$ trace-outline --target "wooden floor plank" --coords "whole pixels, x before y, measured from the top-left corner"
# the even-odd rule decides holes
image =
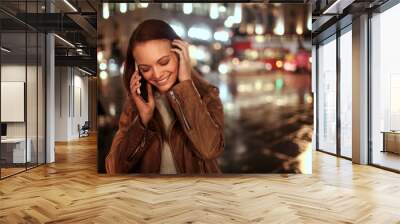
[[[369,166],[355,165],[348,161],[318,152],[313,152],[313,175],[229,175],[225,177],[178,177],[108,176],[97,174],[96,167],[96,137],[92,136],[80,140],[56,145],[56,163],[42,166],[0,181],[0,223],[386,223],[400,223],[400,175]]]

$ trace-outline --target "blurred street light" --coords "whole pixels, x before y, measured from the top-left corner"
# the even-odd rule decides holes
[[[220,5],[218,8],[219,12],[221,13],[225,13],[226,11],[226,7],[224,5]]]
[[[298,21],[297,25],[296,26],[296,34],[301,35],[303,34],[303,25],[302,21]]]
[[[218,67],[218,71],[222,74],[227,74],[229,70],[228,65],[224,63],[221,63]]]
[[[202,65],[200,68],[201,72],[204,74],[206,74],[210,72],[211,71],[210,66],[206,65]]]
[[[114,73],[118,71],[118,65],[115,60],[116,59],[111,58],[108,63],[109,70]]]
[[[205,25],[203,26],[195,26],[197,25],[193,26],[188,30],[188,35],[190,38],[203,40],[206,41],[210,41],[212,38],[212,34],[210,28],[206,27]]]
[[[238,23],[237,24],[241,23],[242,19],[242,8],[240,3],[236,3],[234,9],[234,23]]]
[[[283,17],[279,17],[281,18],[277,18],[274,30],[273,30],[276,35],[284,35],[285,32],[284,21]]]
[[[99,75],[100,79],[104,80],[108,78],[108,73],[105,71],[101,71]]]
[[[105,62],[101,62],[99,65],[100,70],[106,70],[107,68],[107,64]]]
[[[235,20],[233,16],[229,16],[229,18],[228,16],[224,23],[224,26],[228,28],[231,28],[233,26],[234,22],[234,20]]]
[[[186,38],[186,29],[182,23],[175,20],[172,20],[170,23],[170,25],[176,33],[179,36],[184,38],[185,36]]]
[[[110,15],[109,8],[109,3],[103,3],[103,17],[104,19],[108,19]]]
[[[309,13],[307,21],[307,28],[310,32],[312,29],[312,24],[311,13]]]
[[[150,3],[139,3],[138,6],[140,8],[147,8],[149,4]]]
[[[127,7],[128,9],[127,3],[119,3],[120,12],[122,13],[126,13],[127,11]]]
[[[250,23],[248,24],[247,25],[246,30],[248,35],[252,35],[254,32],[254,25]]]
[[[277,60],[276,63],[276,67],[278,68],[282,68],[283,66],[283,62],[281,60]]]
[[[97,54],[97,58],[98,62],[102,61],[104,56],[102,51],[99,51]]]
[[[228,31],[226,30],[221,30],[214,33],[214,39],[218,41],[225,42],[227,42],[228,41],[230,36]]]
[[[210,6],[210,11],[209,15],[211,19],[217,19],[219,17],[219,13],[218,4],[216,3],[211,3]]]
[[[281,78],[279,78],[275,80],[275,86],[277,90],[283,89],[282,88],[284,84],[284,80]]]
[[[211,56],[206,47],[200,46],[190,45],[189,48],[189,54],[191,57],[191,58],[196,60],[205,62],[210,60]]]
[[[123,62],[120,68],[120,73],[122,76],[125,70],[125,62]]]
[[[264,28],[262,24],[256,24],[255,29],[255,33],[259,35],[263,34],[264,32]]]
[[[212,45],[215,51],[216,50],[220,50],[222,47],[220,43],[218,42],[217,42]]]
[[[265,36],[261,35],[257,35],[256,37],[255,35],[255,41],[261,43],[263,43],[265,40]]]
[[[193,6],[192,3],[183,3],[183,13],[186,14],[191,14],[193,10]]]

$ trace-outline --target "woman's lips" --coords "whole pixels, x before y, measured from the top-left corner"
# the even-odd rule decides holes
[[[156,84],[161,86],[167,84],[167,82],[169,79],[171,75],[171,74],[168,75],[160,79],[156,80],[155,79]]]

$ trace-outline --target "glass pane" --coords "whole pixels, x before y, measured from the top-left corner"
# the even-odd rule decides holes
[[[340,109],[341,131],[341,155],[347,157],[352,158],[352,32],[350,31],[343,34],[340,38],[340,70],[341,68],[340,77]]]
[[[27,163],[27,167],[29,168],[37,166],[38,160],[38,140],[37,136],[38,130],[38,67],[38,35],[37,31],[32,28],[27,27],[27,69],[26,92],[27,90],[26,99],[26,115],[27,119],[26,123],[27,127],[27,150],[31,152]],[[34,15],[39,11],[37,1],[33,1],[31,2],[27,2],[27,6],[25,12],[27,12],[26,16],[27,20],[35,24],[37,23],[38,17]]]
[[[7,33],[3,32],[1,35],[1,45],[3,50],[1,50],[1,117],[3,133],[2,131],[1,150],[2,164],[1,172],[3,177],[25,170],[26,161],[30,161],[31,155],[28,144],[28,151],[26,151],[26,134],[25,111],[26,70],[26,36],[25,32],[13,32]]]
[[[318,120],[318,146],[320,150],[326,151],[332,153],[336,153],[336,41],[335,39],[325,44],[320,46],[318,50]]]
[[[400,33],[392,27],[398,27],[398,21],[400,21],[400,3],[388,10],[376,15],[371,19],[372,31],[372,69],[371,86],[372,90],[371,97],[371,119],[372,123],[371,127],[372,139],[372,163],[393,169],[400,170],[400,103],[399,99],[400,91],[400,70],[398,58],[398,52],[400,52],[400,45],[398,41],[400,37]]]
[[[0,12],[1,52],[1,69],[2,103],[0,108],[2,113],[2,142],[0,150],[0,156],[1,178],[37,165],[39,163],[43,163],[45,159],[44,143],[45,113],[44,107],[45,91],[45,78],[44,74],[45,54],[44,50],[45,42],[45,36],[22,22],[24,19],[30,20],[39,18],[34,14],[44,12],[45,8],[45,1],[0,1],[0,7],[13,14],[15,18]],[[2,99],[7,96],[7,100]],[[38,21],[30,21],[34,23]]]
[[[26,106],[27,114],[27,137],[28,147],[27,149],[31,151],[30,156],[31,157],[27,164],[28,168],[32,167],[37,165],[37,159],[38,155],[37,153],[38,147],[37,141],[38,123],[37,114],[38,116],[37,98],[38,98],[37,94],[38,88],[37,89],[38,79],[37,75],[38,73],[38,69],[37,65],[38,61],[38,52],[37,45],[38,37],[36,32],[28,32],[27,35],[27,49],[28,56],[27,69],[27,93],[26,98],[27,108]]]
[[[45,56],[46,58],[45,49],[45,35],[40,33],[38,36],[38,73],[37,82],[38,80],[38,141],[38,164],[42,164],[45,163],[45,68]]]

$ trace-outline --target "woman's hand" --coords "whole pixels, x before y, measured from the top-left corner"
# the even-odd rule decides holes
[[[153,94],[151,86],[151,84],[147,82],[148,102],[145,102],[140,94],[140,88],[141,84],[140,79],[142,78],[139,74],[137,68],[131,78],[130,85],[130,92],[138,110],[142,123],[146,126],[151,119],[153,115],[155,107],[155,103]]]
[[[180,82],[191,79],[191,67],[189,53],[188,48],[189,44],[188,43],[181,40],[176,39],[172,41],[172,45],[177,48],[171,48],[171,51],[176,52],[179,58],[179,65],[178,78]]]

